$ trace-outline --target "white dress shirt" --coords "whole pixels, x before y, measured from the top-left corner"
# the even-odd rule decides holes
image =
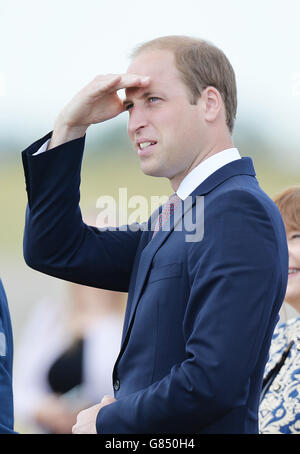
[[[48,147],[49,144],[51,139],[48,139],[39,149],[36,153],[33,154],[33,156],[43,153],[46,151],[47,151]]]
[[[220,152],[208,158],[202,162],[191,171],[182,181],[177,191],[177,195],[179,196],[181,200],[185,200],[202,182],[217,170],[227,164],[231,162],[236,160],[241,159],[239,152],[236,148],[231,148]]]

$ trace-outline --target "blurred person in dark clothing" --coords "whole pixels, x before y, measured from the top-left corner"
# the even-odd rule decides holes
[[[13,352],[13,340],[11,323],[8,305],[4,288],[0,278],[0,434],[9,434],[14,433],[13,391],[12,390],[12,374]]]

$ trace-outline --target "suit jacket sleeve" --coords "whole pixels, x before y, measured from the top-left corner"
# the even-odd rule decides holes
[[[0,410],[0,434],[15,433],[13,429],[14,423],[14,414],[13,399],[12,380],[13,350],[13,340],[11,323],[8,305],[5,292],[0,278]]]
[[[32,156],[51,135],[50,133],[32,145],[22,153],[28,199],[23,246],[25,261],[30,267],[47,274],[77,283],[106,289],[127,292],[128,288],[132,267],[140,237],[141,231],[134,232],[129,229],[122,231],[101,231],[94,227],[88,226],[83,222],[79,206],[80,194],[80,174],[85,138],[73,140],[36,156]]]
[[[282,269],[274,227],[262,204],[253,195],[241,190],[224,194],[215,200],[213,212],[206,212],[204,237],[205,247],[199,243],[193,243],[187,257],[191,289],[183,324],[186,346],[187,360],[173,366],[169,374],[147,388],[123,397],[100,410],[97,419],[97,429],[99,433],[192,433],[209,424],[246,405],[251,381],[259,355],[263,345],[268,343],[266,326],[276,322],[274,303],[283,289]]]

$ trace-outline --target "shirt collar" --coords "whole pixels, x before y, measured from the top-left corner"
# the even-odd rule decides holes
[[[219,152],[208,158],[202,162],[197,166],[182,180],[176,193],[180,198],[181,200],[185,200],[203,181],[220,168],[229,163],[236,160],[241,159],[241,157],[237,148],[231,148],[223,151]]]

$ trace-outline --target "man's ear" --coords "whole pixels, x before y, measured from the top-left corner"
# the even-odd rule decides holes
[[[221,110],[223,105],[223,101],[219,91],[214,87],[210,86],[203,90],[201,95],[203,112],[204,114],[204,119],[208,122],[214,122],[218,116]]]

